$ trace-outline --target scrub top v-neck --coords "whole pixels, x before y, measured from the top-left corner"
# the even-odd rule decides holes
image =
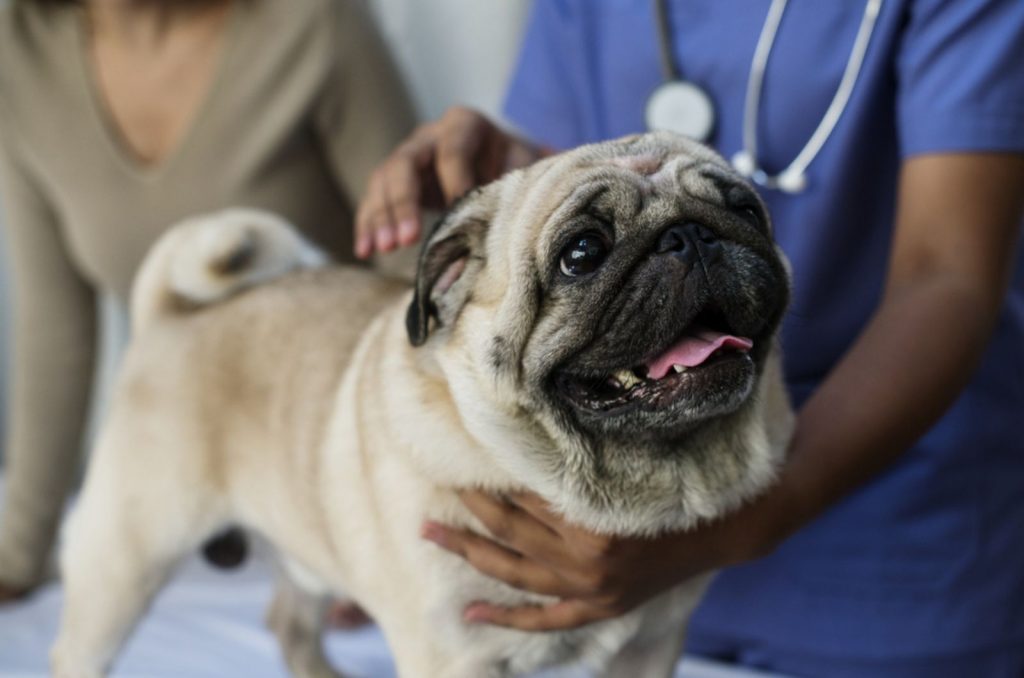
[[[152,162],[145,161],[135,149],[119,124],[102,87],[95,61],[90,56],[88,26],[83,15],[69,26],[77,58],[72,58],[79,70],[87,108],[98,129],[98,133],[106,139],[112,155],[125,166],[126,173],[144,180],[157,180],[175,165],[179,157],[188,153],[191,145],[202,141],[208,109],[216,106],[223,79],[233,67],[234,52],[240,23],[239,14],[244,11],[235,0],[227,11],[212,59],[213,73],[207,78],[197,102],[186,114],[186,118],[175,137],[172,147],[161,157]]]

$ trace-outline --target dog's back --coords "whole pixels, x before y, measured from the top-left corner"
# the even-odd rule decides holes
[[[359,268],[330,266],[328,258],[277,216],[257,210],[233,209],[183,222],[168,231],[147,256],[134,285],[132,299],[133,337],[122,366],[107,429],[135,425],[117,420],[159,418],[153,425],[173,434],[211,466],[203,475],[219,494],[232,493],[221,467],[230,465],[237,476],[249,456],[264,465],[279,457],[291,464],[313,465],[333,396],[359,338],[372,319],[406,289],[406,285]]]
[[[54,672],[60,676],[100,676],[122,641],[122,617],[134,615],[171,571],[182,553],[192,552],[208,537],[238,520],[240,503],[258,501],[289,524],[317,528],[307,517],[319,513],[307,486],[320,473],[319,449],[337,389],[360,336],[375,316],[407,290],[407,285],[358,268],[328,266],[328,260],[276,217],[243,209],[194,220],[172,228],[152,250],[140,270],[132,295],[133,337],[122,362],[110,408],[94,450],[80,500],[69,522],[62,560],[68,598],[62,629],[78,628],[73,647],[63,634],[54,651]],[[132,594],[104,612],[92,600],[97,575],[105,582],[101,588]]]

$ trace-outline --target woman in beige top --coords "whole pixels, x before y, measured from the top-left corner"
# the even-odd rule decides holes
[[[5,205],[14,312],[13,370],[6,455],[6,503],[0,514],[0,602],[29,591],[42,580],[63,503],[75,478],[94,358],[95,302],[100,291],[126,301],[134,272],[149,246],[169,225],[186,216],[233,205],[269,208],[286,216],[341,259],[349,258],[352,247],[351,213],[371,169],[412,127],[412,113],[400,81],[372,24],[355,0],[83,0],[79,2],[24,0],[0,11],[0,194]]]

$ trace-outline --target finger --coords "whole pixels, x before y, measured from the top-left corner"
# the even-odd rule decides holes
[[[355,256],[359,259],[365,259],[369,258],[373,251],[373,237],[371,231],[367,230],[357,233],[354,249]]]
[[[386,199],[392,222],[395,226],[396,243],[403,246],[413,244],[418,238],[421,231],[421,175],[413,158],[411,156],[407,161],[392,163],[386,168],[385,185]]]
[[[406,246],[414,244],[420,237],[422,226],[419,215],[405,216],[396,215],[397,223],[397,240],[399,245]]]
[[[365,259],[375,248],[382,251],[388,251],[398,244],[408,244],[417,238],[420,230],[419,221],[419,211],[424,185],[433,185],[437,181],[430,176],[436,131],[433,125],[423,125],[415,130],[408,140],[399,145],[373,174],[358,212],[357,223],[356,254]]]
[[[532,516],[538,522],[557,534],[562,534],[571,527],[562,517],[553,511],[548,503],[537,494],[526,492],[507,494],[506,499],[508,503]]]
[[[614,616],[608,610],[588,605],[580,600],[567,600],[544,606],[526,606],[510,608],[497,606],[486,603],[473,603],[464,610],[463,620],[473,623],[482,623],[527,631],[548,631],[573,629]]]
[[[357,218],[355,226],[355,235],[354,250],[355,256],[359,259],[366,259],[372,254],[373,244],[373,231],[369,217],[364,211],[365,207],[361,206],[357,214]]]
[[[383,191],[383,177],[378,170],[370,180],[364,197],[357,211],[355,228],[356,232],[355,247],[355,253],[358,258],[363,259],[367,258],[373,253],[376,224],[382,211],[386,210],[386,198]]]
[[[391,203],[389,180],[393,166],[406,164],[408,160],[400,153],[396,153],[380,170],[381,177],[378,183],[378,193],[376,197],[377,210],[371,215],[370,219],[373,235],[374,248],[379,252],[387,252],[393,249],[397,243],[397,231]]]
[[[455,530],[429,521],[424,526],[422,532],[423,537],[466,560],[478,571],[517,589],[545,595],[560,597],[571,595],[574,591],[549,570],[490,540],[466,530]]]
[[[473,168],[481,146],[481,130],[476,126],[459,127],[457,132],[442,135],[437,146],[436,168],[445,203],[449,205],[472,189],[478,183]]]
[[[545,564],[556,570],[565,578],[580,582],[581,586],[588,587],[594,575],[601,571],[604,566],[604,560],[613,553],[617,540],[604,535],[594,533],[566,521],[561,515],[557,514],[545,500],[536,494],[523,492],[509,495],[507,500],[518,509],[530,515],[540,524],[557,536],[563,546],[557,554],[557,560],[546,561]]]
[[[548,564],[562,560],[557,556],[566,550],[559,535],[524,511],[487,493],[475,491],[464,491],[459,493],[460,500],[487,529],[494,539],[515,551]]]
[[[374,246],[377,251],[382,253],[390,251],[395,248],[396,240],[396,235],[395,230],[386,212],[380,212],[374,223]]]
[[[510,495],[507,500],[523,511],[528,513],[556,534],[567,544],[571,545],[578,556],[583,556],[589,560],[607,558],[615,552],[617,546],[621,546],[625,540],[596,533],[568,522],[561,515],[557,514],[545,500],[536,494],[523,492]]]

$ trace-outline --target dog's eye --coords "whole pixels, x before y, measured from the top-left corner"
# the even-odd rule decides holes
[[[766,233],[768,227],[758,199],[749,186],[737,182],[724,192],[725,204],[735,214],[759,231]]]
[[[736,210],[741,217],[757,229],[763,231],[764,229],[764,225],[759,210],[755,207],[746,203],[736,208]]]
[[[604,239],[600,234],[589,232],[575,237],[569,245],[562,251],[560,259],[560,270],[564,275],[572,277],[594,273],[608,256],[608,247]]]

